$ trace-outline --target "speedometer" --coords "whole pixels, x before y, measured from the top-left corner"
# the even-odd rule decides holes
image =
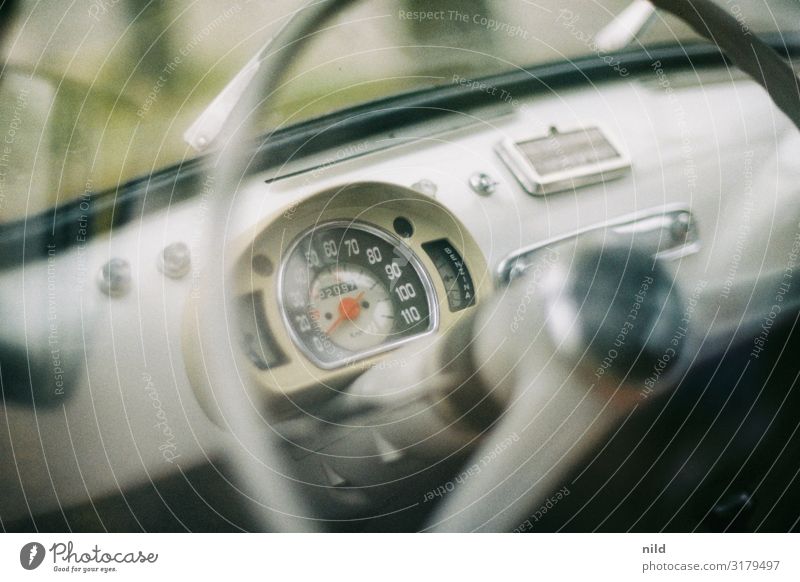
[[[438,322],[438,307],[430,278],[414,253],[396,237],[365,223],[340,221],[319,225],[304,234],[291,246],[281,269],[278,285],[284,321],[296,346],[320,367],[330,369],[378,353],[435,330]]]

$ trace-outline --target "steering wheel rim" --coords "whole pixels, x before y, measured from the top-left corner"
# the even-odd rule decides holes
[[[251,505],[256,523],[265,531],[315,531],[319,528],[313,514],[293,488],[288,486],[289,464],[275,435],[261,426],[262,417],[249,406],[251,401],[245,397],[247,389],[237,371],[236,318],[230,304],[228,261],[226,254],[229,222],[238,189],[247,173],[250,160],[248,146],[251,142],[247,120],[259,105],[261,95],[269,95],[279,84],[288,65],[304,45],[296,41],[313,33],[339,10],[354,0],[311,0],[292,14],[268,45],[279,48],[266,58],[254,82],[250,85],[233,111],[224,130],[219,137],[220,149],[206,156],[207,172],[215,187],[210,207],[215,215],[226,219],[212,222],[205,251],[205,291],[199,304],[207,317],[201,319],[198,332],[202,338],[226,338],[225,349],[216,350],[205,359],[207,377],[231,436],[227,446],[234,476],[238,476],[243,494]],[[270,501],[266,503],[258,500],[259,493],[270,490]],[[239,378],[239,382],[231,382],[230,378]]]

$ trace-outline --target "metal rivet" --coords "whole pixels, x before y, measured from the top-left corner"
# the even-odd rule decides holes
[[[103,293],[112,297],[119,297],[125,294],[131,289],[132,277],[130,265],[126,259],[114,258],[101,267],[98,273],[98,286]]]
[[[690,234],[692,229],[692,217],[690,213],[686,212],[682,212],[676,216],[671,226],[671,235],[674,241],[678,242],[682,242],[686,241]]]
[[[497,184],[487,173],[478,172],[471,175],[469,179],[469,184],[473,191],[482,196],[487,196],[493,193]]]
[[[413,189],[423,194],[431,197],[435,197],[438,191],[438,187],[435,182],[429,179],[423,178],[418,181],[411,186]]]
[[[173,279],[178,279],[183,277],[189,272],[191,265],[191,253],[187,244],[183,242],[176,242],[165,247],[159,256],[158,263],[159,270],[166,276]]]

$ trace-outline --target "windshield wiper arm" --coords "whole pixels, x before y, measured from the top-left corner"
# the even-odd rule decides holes
[[[223,129],[226,122],[252,82],[264,59],[267,47],[266,46],[245,64],[245,65],[210,103],[183,134],[184,140],[197,151],[203,151],[213,142]]]
[[[605,52],[611,52],[623,49],[633,42],[640,33],[653,21],[657,9],[649,0],[635,0],[596,34],[595,41],[598,48]]]
[[[290,25],[294,17],[304,9],[302,7],[289,14],[274,36],[269,39],[209,104],[183,134],[184,140],[197,151],[203,151],[216,139],[223,130],[227,121],[237,106],[243,99],[265,60],[270,56],[270,51],[276,38],[280,38]]]

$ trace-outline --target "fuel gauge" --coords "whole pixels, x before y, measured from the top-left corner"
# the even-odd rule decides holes
[[[441,278],[445,288],[450,311],[455,312],[471,306],[475,303],[475,289],[471,275],[461,255],[447,239],[441,239],[425,243],[421,246],[432,260]]]

